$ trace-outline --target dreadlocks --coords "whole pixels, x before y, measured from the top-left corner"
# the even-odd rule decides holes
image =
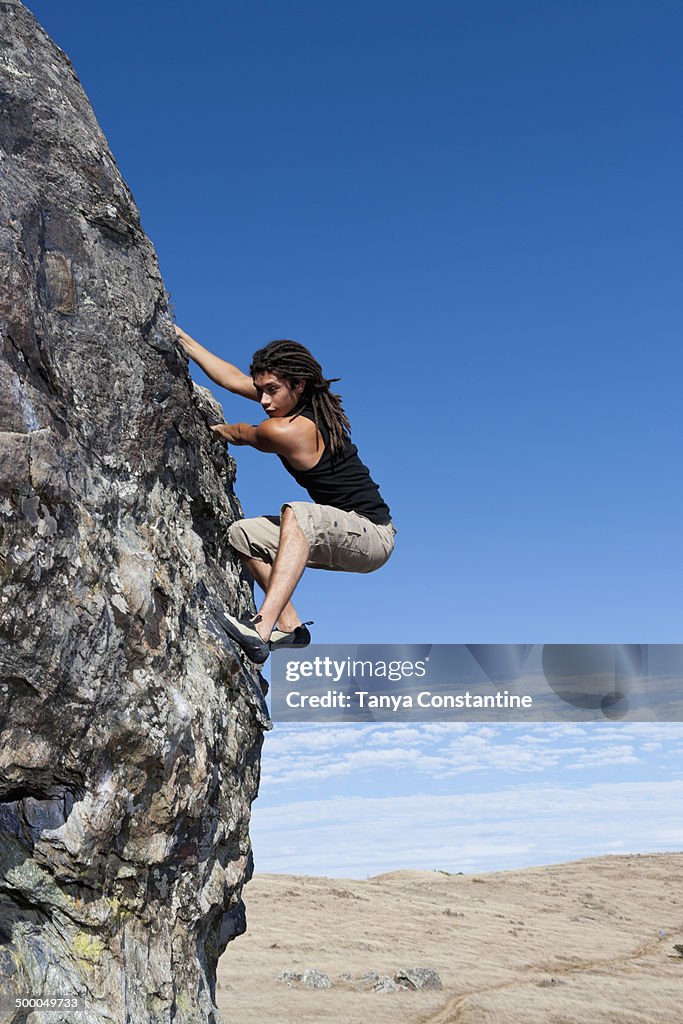
[[[323,424],[329,434],[330,452],[333,456],[341,450],[351,431],[350,425],[341,403],[341,397],[331,392],[328,386],[341,378],[324,379],[320,365],[305,346],[292,340],[274,340],[255,353],[250,368],[250,376],[271,372],[285,379],[292,387],[302,380],[305,386],[300,399],[290,415],[297,416],[307,404],[311,404],[317,428]]]

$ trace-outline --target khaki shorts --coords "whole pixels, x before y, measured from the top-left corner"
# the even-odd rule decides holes
[[[396,530],[393,524],[377,525],[358,513],[343,511],[335,507],[306,502],[293,501],[282,505],[281,512],[288,507],[293,511],[310,548],[307,566],[313,568],[361,573],[369,573],[384,565],[393,551]],[[261,516],[235,521],[228,531],[228,539],[237,552],[272,565],[278,548],[280,533],[280,516]]]

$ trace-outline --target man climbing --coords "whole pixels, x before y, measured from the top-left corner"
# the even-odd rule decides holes
[[[365,573],[382,567],[393,552],[395,532],[388,508],[350,438],[350,426],[339,397],[330,391],[331,380],[323,378],[321,366],[303,345],[289,340],[274,341],[254,353],[249,376],[212,353],[176,326],[177,336],[185,351],[214,382],[232,392],[260,403],[268,418],[256,426],[243,423],[213,425],[210,430],[233,445],[249,445],[261,451],[277,454],[289,474],[307,491],[313,502],[292,501],[282,504],[280,516],[264,516],[239,520],[229,530],[230,543],[266,595],[256,616],[239,618],[223,613],[225,632],[258,664],[264,663],[272,649],[309,646],[311,639],[306,623],[302,623],[290,600],[305,567]]]

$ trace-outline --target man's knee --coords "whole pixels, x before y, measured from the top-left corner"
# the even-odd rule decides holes
[[[283,542],[285,546],[290,547],[295,544],[297,548],[305,549],[305,554],[307,558],[311,547],[311,537],[306,507],[306,503],[298,503],[296,508],[284,503],[281,508],[281,519],[283,531]]]
[[[227,536],[230,545],[242,560],[254,559],[269,564],[273,563],[278,546],[280,527],[280,519],[275,517],[265,516],[264,517],[248,518],[235,521],[228,529]]]
[[[235,552],[243,562],[253,559],[266,562],[272,561],[267,552],[261,548],[261,547],[251,535],[246,526],[249,520],[240,520],[233,523],[229,528],[227,533],[228,541]]]
[[[229,528],[227,533],[228,541],[237,553],[241,556],[249,554],[249,543],[240,521],[235,521]]]
[[[313,534],[311,520],[311,512],[312,504],[309,502],[294,502],[292,503],[284,503],[281,507],[280,513],[283,525],[295,525],[310,547],[313,539]]]

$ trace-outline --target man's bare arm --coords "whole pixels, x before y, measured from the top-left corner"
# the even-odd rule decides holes
[[[302,444],[302,436],[298,423],[296,426],[285,420],[266,420],[256,426],[243,423],[229,424],[225,423],[211,425],[211,429],[216,435],[234,445],[248,445],[264,452],[274,453],[288,457],[295,457],[301,452]]]
[[[187,355],[197,363],[212,381],[235,394],[257,401],[259,399],[251,378],[232,364],[214,355],[176,325],[175,327],[176,334]]]

